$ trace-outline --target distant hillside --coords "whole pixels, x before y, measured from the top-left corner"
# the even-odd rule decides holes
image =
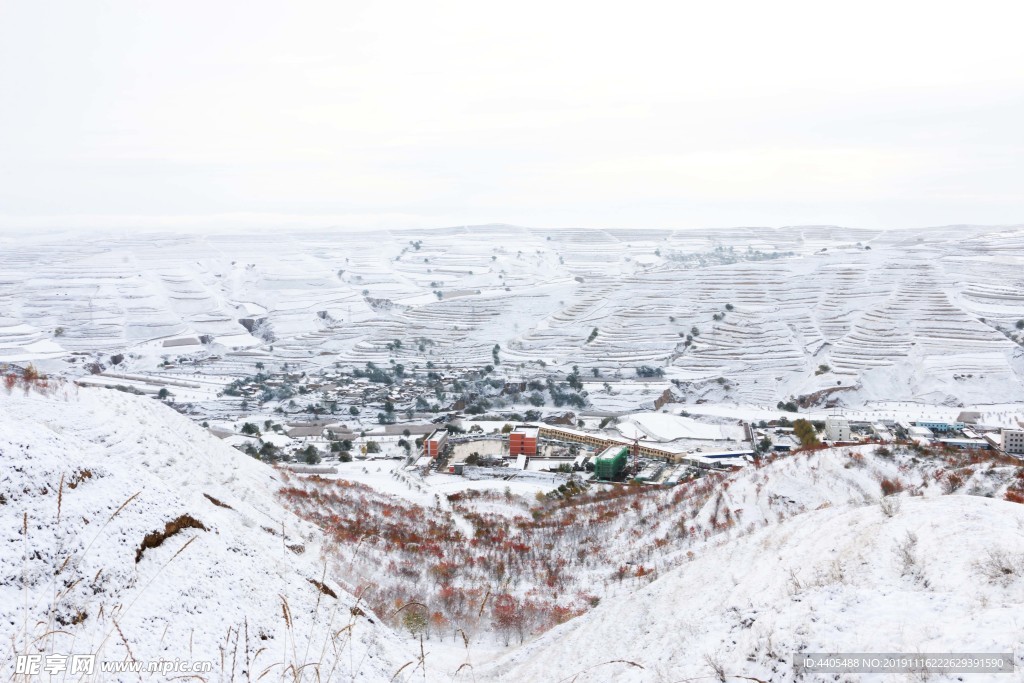
[[[431,363],[479,367],[490,362],[495,343],[502,349],[502,370],[528,375],[544,361],[548,367],[598,369],[604,379],[633,378],[637,365],[659,366],[683,398],[767,404],[803,395],[852,405],[871,400],[914,400],[931,404],[1024,401],[1024,274],[1024,229],[955,226],[925,230],[867,231],[824,226],[690,231],[537,230],[497,225],[431,231],[124,237],[69,241],[44,237],[0,251],[0,361],[39,362],[49,372],[87,373],[88,360],[104,363],[109,354],[125,353],[128,370],[150,370],[165,357],[218,355],[213,374],[238,375],[252,368],[242,350],[261,344],[267,357],[307,371],[325,365],[399,362],[409,367]],[[592,390],[594,406],[617,403]],[[80,360],[68,354],[77,351],[98,356]]]

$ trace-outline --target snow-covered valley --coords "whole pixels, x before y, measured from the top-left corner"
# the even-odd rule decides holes
[[[799,651],[1014,652],[1019,672],[1024,664],[1019,609],[1024,600],[1024,469],[1019,458],[1000,451],[1000,431],[1024,420],[1024,229],[957,227],[921,231],[870,231],[823,227],[718,231],[546,231],[498,225],[414,232],[100,236],[84,241],[53,233],[0,241],[0,614],[6,654],[0,678],[39,680],[14,673],[15,654],[93,653],[102,661],[187,659],[212,663],[203,680],[378,681],[557,681],[808,680],[792,664]],[[652,448],[626,482],[597,481],[575,463],[596,453],[549,436],[531,469],[509,454],[513,425]],[[796,438],[795,419],[824,434],[835,416],[855,431],[825,447]],[[424,440],[437,429],[453,440],[441,458],[425,457]],[[922,437],[916,422],[960,425]],[[139,680],[137,675],[108,673],[98,680]],[[893,680],[859,676],[828,680]]]

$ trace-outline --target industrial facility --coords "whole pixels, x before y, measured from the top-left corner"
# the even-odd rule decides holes
[[[615,480],[625,472],[628,462],[628,455],[629,451],[628,447],[624,446],[613,445],[608,447],[598,454],[593,460],[594,468],[594,474],[597,479],[608,481]]]

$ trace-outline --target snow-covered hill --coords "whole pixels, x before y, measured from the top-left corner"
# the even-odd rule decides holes
[[[290,511],[301,507],[313,519],[308,498],[281,496],[300,483],[232,449],[157,401],[118,392],[59,385],[48,393],[0,390],[0,614],[6,648],[0,676],[10,677],[14,655],[27,647],[43,653],[99,653],[101,660],[183,659],[214,662],[213,680],[279,678],[370,681],[449,680],[460,671],[482,681],[672,681],[724,675],[779,682],[793,679],[792,654],[799,651],[1024,652],[1019,608],[1024,601],[1024,506],[1001,500],[1023,470],[1007,456],[915,449],[840,448],[781,457],[767,465],[696,480],[668,490],[623,488],[621,499],[589,494],[544,503],[527,516],[532,501],[505,494],[465,498],[442,507],[428,494],[409,492],[409,503],[424,506],[396,516],[394,494],[335,487],[338,495],[358,496],[363,512],[397,525],[400,519],[445,521],[449,506],[473,540],[478,570],[489,551],[480,531],[504,529],[494,548],[550,548],[533,559],[568,558],[558,593],[587,592],[593,609],[531,641],[488,665],[490,611],[471,609],[481,628],[466,641],[466,652],[438,632],[428,641],[423,669],[409,639],[384,625],[402,620],[369,608],[373,571],[400,596],[426,590],[417,570],[459,557],[449,552],[425,565],[419,543],[386,548],[352,530],[370,563],[358,579],[334,518],[333,541]],[[531,587],[481,577],[480,594],[528,592]],[[530,519],[538,529],[586,529],[586,534],[529,536]],[[368,591],[358,602],[343,586],[358,584]],[[556,597],[538,583],[537,600]],[[472,656],[476,671],[460,669]]]
[[[793,654],[799,652],[1016,652],[1018,672],[1024,664],[1024,631],[1019,610],[1024,600],[1024,505],[972,496],[907,497],[896,506],[831,507],[808,512],[724,543],[713,543],[693,556],[691,561],[631,595],[609,599],[589,613],[556,628],[487,669],[487,681],[632,681],[733,680],[794,681]],[[881,681],[892,677],[860,675],[840,680]],[[933,676],[928,680],[965,680],[951,676]]]
[[[508,225],[415,232],[317,233],[302,234],[98,236],[88,239],[44,235],[9,242],[0,249],[0,362],[38,362],[47,372],[85,373],[78,351],[105,363],[110,354],[124,354],[128,371],[150,371],[164,357],[217,355],[203,372],[230,376],[251,371],[254,357],[292,364],[299,371],[340,364],[388,363],[483,366],[498,343],[505,366],[523,364],[526,376],[543,360],[549,367],[599,369],[605,382],[633,378],[637,365],[660,366],[686,398],[775,405],[776,400],[828,392],[849,406],[873,400],[914,400],[928,404],[1024,401],[1024,332],[1016,326],[1024,317],[1024,229],[964,227],[883,232],[827,227],[685,231],[533,230]],[[591,392],[594,406],[615,408],[621,401],[598,386]]]
[[[413,655],[379,619],[325,573],[318,530],[289,513],[274,497],[280,485],[276,471],[226,446],[199,427],[156,401],[107,390],[77,390],[64,384],[47,396],[31,391],[0,392],[0,630],[3,634],[0,679],[11,679],[15,654],[27,650],[48,653],[97,653],[99,660],[153,659],[215,662],[206,680],[254,680],[269,670],[270,679],[388,681]],[[415,670],[409,665],[397,681]]]

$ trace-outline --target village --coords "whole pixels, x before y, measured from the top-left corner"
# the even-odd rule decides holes
[[[329,472],[333,463],[385,458],[400,460],[408,470],[472,478],[529,479],[558,486],[568,480],[612,485],[633,482],[644,485],[673,486],[711,471],[743,468],[765,456],[825,445],[912,443],[955,449],[1003,451],[1008,454],[1024,455],[1024,428],[987,424],[978,410],[944,411],[942,419],[910,405],[891,414],[827,408],[801,410],[794,402],[780,402],[770,414],[759,416],[740,409],[710,416],[708,404],[687,404],[673,382],[660,379],[656,368],[581,371],[577,366],[562,372],[536,364],[503,365],[495,346],[492,363],[472,368],[428,361],[406,365],[395,359],[403,344],[397,339],[387,345],[388,359],[359,366],[321,365],[299,361],[276,362],[255,351],[218,355],[168,357],[157,372],[134,374],[111,368],[78,379],[82,386],[104,386],[155,397],[191,418],[233,447],[261,460],[308,472]],[[593,404],[591,398],[612,393],[625,398],[617,411]]]
[[[906,443],[960,450],[992,450],[1024,455],[1024,429],[984,424],[982,412],[960,411],[948,419],[870,416],[838,409],[796,412],[789,405],[771,419],[754,419],[737,413],[734,417],[690,415],[686,406],[674,402],[670,384],[660,394],[645,385],[655,398],[619,412],[595,410],[586,406],[587,391],[575,368],[562,382],[551,375],[526,380],[502,378],[494,367],[409,370],[395,363],[313,373],[289,371],[270,373],[259,363],[256,374],[228,382],[218,398],[234,408],[234,416],[216,418],[208,403],[179,407],[235,448],[267,461],[277,462],[298,472],[331,472],[331,463],[394,458],[411,472],[444,474],[471,478],[528,479],[557,485],[569,480],[610,485],[629,483],[670,487],[713,471],[743,468],[769,455],[825,446]],[[566,395],[578,396],[584,407],[566,411]]]

